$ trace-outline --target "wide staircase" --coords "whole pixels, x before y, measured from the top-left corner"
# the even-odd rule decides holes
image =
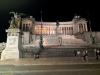
[[[89,44],[85,41],[84,41],[81,39],[76,38],[74,35],[63,35],[63,37],[61,37],[65,40],[63,41],[66,46],[66,44],[77,45],[87,45]]]
[[[62,42],[61,46],[55,45],[55,44],[49,47],[44,47],[44,48],[40,50],[39,56],[42,57],[73,57],[74,55],[74,50],[77,50],[75,51],[80,50],[81,54],[79,55],[82,56],[82,50],[88,50],[88,55],[90,56],[94,56],[94,49],[92,48],[86,48],[85,49],[86,45],[88,45],[87,42],[83,41],[82,39],[78,39],[73,35],[65,35],[61,36],[61,35],[57,37],[62,37]],[[29,47],[30,48],[25,49],[22,51],[23,55],[23,57],[33,57],[34,54],[37,50],[33,48]],[[85,47],[82,47],[83,46]]]

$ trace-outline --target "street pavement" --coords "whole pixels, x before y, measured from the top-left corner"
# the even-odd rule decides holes
[[[34,60],[34,58],[25,58],[13,59],[9,60],[11,59],[7,60],[0,60],[0,65],[13,65],[17,66],[30,65],[62,65],[75,64],[100,64],[100,60],[96,60],[95,57],[88,57],[88,61],[84,61],[83,62],[82,57],[49,57],[47,58],[39,58],[38,60],[38,58]]]

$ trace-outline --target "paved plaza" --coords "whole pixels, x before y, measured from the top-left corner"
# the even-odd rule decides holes
[[[51,47],[46,47],[42,52],[42,57],[40,53],[39,58],[34,59],[33,57],[25,57],[17,59],[0,60],[0,75],[100,75],[100,56],[98,61],[97,59],[96,61],[96,57],[93,55],[93,56],[89,56],[94,53],[93,52],[92,50],[92,52],[88,57],[88,61],[84,61],[82,56],[77,56],[75,57],[72,53],[71,55],[67,55],[61,56],[63,53],[68,54],[73,52],[73,49],[67,48],[69,49],[65,49],[68,47],[55,47],[49,48]],[[88,49],[89,52],[91,52],[91,48],[90,50]],[[44,57],[43,55],[44,53],[45,55]],[[76,49],[78,48],[73,48]],[[28,55],[29,56],[30,52]],[[48,54],[48,57],[45,56],[47,56]],[[53,53],[55,54],[52,54]]]
[[[35,61],[33,57],[25,57],[17,59],[13,60],[15,59],[11,60],[10,59],[8,60],[3,60],[1,61],[0,59],[0,65],[57,65],[72,64],[100,64],[100,60],[96,60],[96,58],[93,53],[93,50],[92,53],[90,55],[89,57],[88,55],[88,61],[83,61],[82,59],[84,58],[81,56],[77,57],[79,56],[75,57],[74,54],[71,54],[71,56],[69,55],[66,54],[68,54],[73,52],[73,50],[74,49],[81,48],[80,49],[84,47],[76,47],[78,46],[74,47],[76,46],[71,47],[73,46],[51,46],[49,47],[45,47],[45,51],[47,51],[45,55],[50,54],[50,53],[51,50],[51,54],[52,55],[48,57],[42,56],[40,53],[39,58],[40,56],[39,60],[38,57]],[[61,56],[63,53],[63,49],[62,51],[59,51],[59,50],[61,47],[62,49],[65,48],[64,52],[66,55],[64,56],[63,57]],[[56,52],[58,50],[59,52],[57,52],[57,54],[54,54],[56,55],[55,56],[52,56],[53,54],[52,53]],[[55,47],[56,51],[52,50],[53,47],[54,49]],[[56,56],[57,55],[58,54],[60,53],[62,53],[60,55]],[[66,52],[65,50],[68,48],[68,49]],[[73,49],[70,49],[72,47],[73,48]],[[49,51],[50,50],[47,49],[52,49]],[[72,50],[71,51],[71,52],[68,51]],[[44,51],[43,54],[45,53]],[[90,51],[91,52],[91,48]],[[91,55],[92,54],[92,57]],[[100,56],[99,57],[100,59]]]
[[[38,58],[34,60],[34,58],[21,58],[14,60],[5,60],[1,61],[0,59],[0,65],[60,65],[73,64],[100,64],[100,60],[96,60],[95,57],[90,57],[89,56],[88,61],[84,61],[83,62],[82,57],[51,57],[47,58],[39,58],[38,60]]]

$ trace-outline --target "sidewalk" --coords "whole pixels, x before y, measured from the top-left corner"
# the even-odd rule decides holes
[[[34,60],[34,58],[21,58],[14,60],[5,60],[1,61],[0,59],[0,65],[12,65],[19,66],[32,65],[62,65],[75,64],[100,64],[100,60],[97,61],[94,57],[87,58],[90,60],[86,61],[84,61],[83,62],[82,57],[51,57],[49,58],[41,58]]]

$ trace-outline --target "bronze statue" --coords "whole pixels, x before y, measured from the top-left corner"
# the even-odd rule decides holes
[[[13,25],[15,24],[15,21],[13,17],[11,17],[11,20],[10,24]]]
[[[57,19],[56,26],[59,26],[59,21]]]
[[[16,28],[15,20],[12,16],[10,22],[9,20],[10,26],[10,28]]]
[[[9,14],[13,14],[14,16],[15,24],[17,28],[20,28],[21,22],[21,16],[26,14],[22,13],[19,13],[19,14],[16,12],[12,12],[14,11],[10,12]]]
[[[8,13],[10,14],[14,14],[14,18],[18,18],[18,13],[16,11],[16,13],[12,11],[13,12]]]

